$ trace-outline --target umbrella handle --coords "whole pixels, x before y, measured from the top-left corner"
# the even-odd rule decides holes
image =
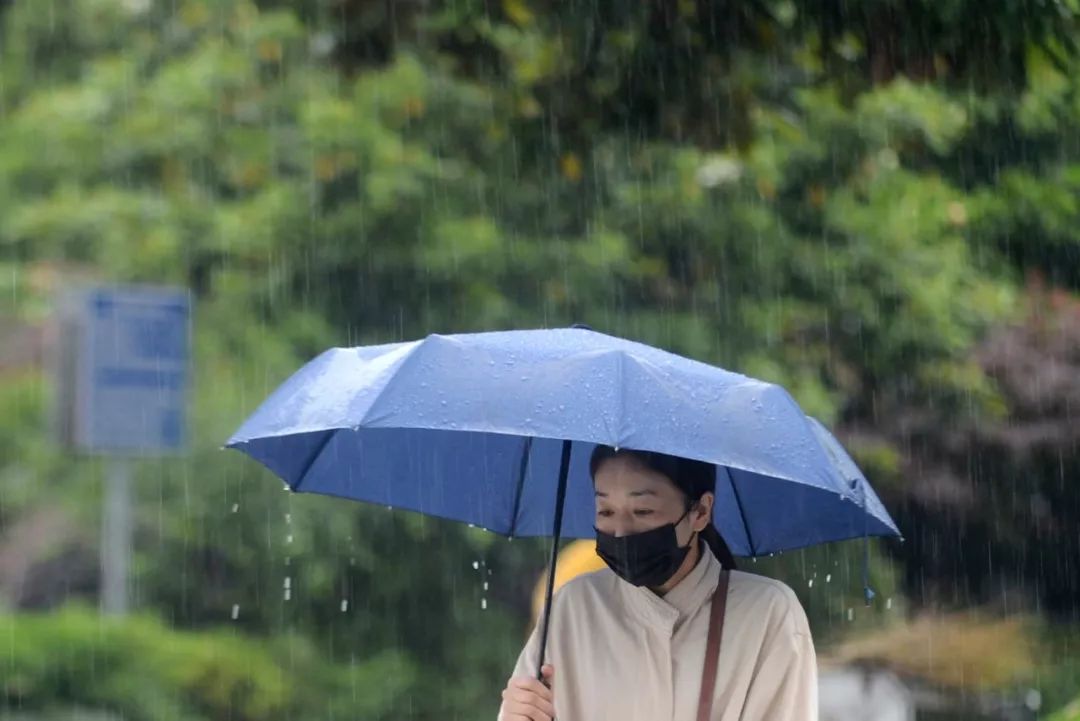
[[[566,493],[572,446],[572,440],[563,440],[562,453],[556,497],[556,502],[552,538],[553,536],[541,629],[541,635],[536,674],[538,680],[543,681],[542,668],[544,664],[546,651],[557,561],[562,525],[564,504]]]

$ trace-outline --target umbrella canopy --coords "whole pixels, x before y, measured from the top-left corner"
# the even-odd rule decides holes
[[[565,449],[569,451],[561,534],[577,538],[594,538],[594,500],[587,460],[596,444],[655,451],[711,462],[718,468],[714,522],[735,555],[762,555],[820,543],[867,536],[899,536],[897,527],[855,464],[825,428],[805,414],[783,388],[628,340],[578,328],[432,336],[413,342],[328,350],[300,369],[269,397],[227,442],[267,466],[294,490],[349,498],[466,522],[508,536],[558,536],[556,485]]]

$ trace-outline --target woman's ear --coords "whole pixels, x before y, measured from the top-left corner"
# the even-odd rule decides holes
[[[693,530],[700,532],[704,530],[712,520],[715,500],[715,494],[706,491],[696,503],[692,512],[692,526]]]

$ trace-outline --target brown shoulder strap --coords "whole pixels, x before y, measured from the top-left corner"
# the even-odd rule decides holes
[[[713,596],[700,694],[697,721],[709,721],[711,712],[717,674],[718,660],[724,622],[729,583],[730,572],[722,569],[718,585]]]

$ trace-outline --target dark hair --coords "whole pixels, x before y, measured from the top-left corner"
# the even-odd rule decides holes
[[[631,449],[617,449],[603,445],[598,445],[593,452],[590,461],[590,475],[594,479],[601,464],[610,459],[618,457],[632,457],[644,466],[669,478],[676,487],[685,494],[690,503],[697,503],[707,491],[715,496],[716,476],[716,466],[711,463],[656,452]],[[711,520],[701,533],[702,538],[724,568],[733,570],[737,567],[730,549]]]

